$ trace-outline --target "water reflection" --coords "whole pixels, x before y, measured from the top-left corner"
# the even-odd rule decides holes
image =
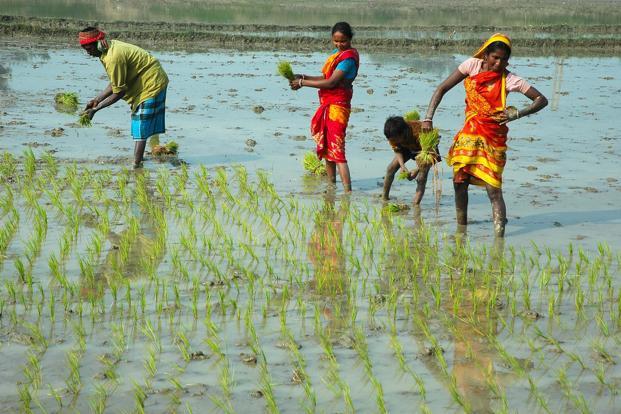
[[[51,57],[47,51],[40,49],[23,48],[19,49],[15,48],[11,48],[7,49],[0,49],[0,60],[7,68],[15,64],[28,63],[37,63],[50,61]]]
[[[9,88],[8,83],[9,85],[9,79],[11,75],[11,69],[0,64],[0,90],[3,91],[7,91]]]
[[[134,279],[154,275],[166,252],[166,228],[159,225],[158,217],[164,217],[165,212],[162,203],[155,199],[153,188],[150,184],[150,176],[143,170],[137,170],[133,172],[135,179],[135,186],[133,190],[130,217],[135,220],[136,228],[129,222],[125,223],[124,230],[119,233],[110,231],[107,236],[110,247],[98,268],[95,277],[90,281],[84,278],[81,290],[84,298],[93,295],[100,299],[103,295],[106,285],[121,284],[127,279]]]
[[[499,332],[499,326],[497,314],[496,288],[495,277],[486,277],[485,272],[498,273],[502,272],[504,256],[504,238],[497,238],[490,248],[486,269],[473,270],[469,268],[465,273],[457,272],[449,281],[445,291],[453,291],[453,297],[459,298],[458,302],[448,300],[444,302],[444,307],[454,325],[452,329],[454,333],[453,360],[452,372],[457,389],[473,412],[478,413],[496,413],[495,407],[502,385],[507,380],[496,371],[494,362],[499,358],[493,344]],[[463,240],[458,239],[455,249],[455,265],[465,254]]]
[[[327,321],[326,331],[333,332],[343,329],[349,320],[346,316],[349,302],[348,297],[350,282],[350,278],[346,271],[346,264],[343,243],[343,225],[349,213],[350,199],[347,195],[341,198],[337,207],[335,192],[329,190],[324,195],[323,203],[314,216],[315,226],[308,243],[308,256],[314,270],[314,277],[310,284],[310,288],[322,299],[321,309],[324,317]]]
[[[364,56],[370,63],[385,64],[397,64],[407,72],[425,74],[433,74],[442,77],[447,76],[454,71],[461,62],[455,56],[446,54],[434,55],[424,55],[406,54],[400,55],[377,53]]]

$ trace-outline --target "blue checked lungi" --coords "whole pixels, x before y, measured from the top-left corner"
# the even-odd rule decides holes
[[[138,105],[136,109],[131,115],[131,134],[134,140],[144,140],[153,135],[165,132],[165,111],[166,89],[165,89],[153,98],[149,98]]]

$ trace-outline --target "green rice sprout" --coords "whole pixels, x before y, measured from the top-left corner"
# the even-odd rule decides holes
[[[303,161],[303,165],[306,171],[312,174],[320,176],[328,174],[325,166],[314,152],[307,152],[304,156]]]
[[[398,174],[397,179],[400,180],[404,180],[408,178],[409,174],[408,172],[402,171]]]
[[[92,122],[90,117],[89,117],[87,112],[83,112],[80,116],[78,122],[80,126],[85,127],[90,127],[92,126]]]
[[[164,145],[166,148],[170,154],[177,154],[179,146],[175,141],[170,141]]]
[[[62,92],[55,95],[55,99],[56,109],[62,112],[72,113],[76,111],[79,103],[77,94],[73,92]]]
[[[409,210],[409,206],[406,204],[391,203],[387,203],[383,208],[383,212],[390,213],[397,213],[401,211]]]
[[[429,132],[421,132],[419,135],[419,141],[421,146],[421,150],[415,158],[418,165],[429,165],[433,163],[437,154],[436,147],[439,143],[440,138],[439,133],[437,128],[435,128]]]
[[[277,65],[277,70],[279,74],[290,81],[295,79],[295,78],[290,62],[286,61],[279,61]]]
[[[420,120],[420,116],[418,111],[416,110],[410,110],[412,111],[406,112],[403,116],[404,120],[409,122],[413,121],[417,121]]]

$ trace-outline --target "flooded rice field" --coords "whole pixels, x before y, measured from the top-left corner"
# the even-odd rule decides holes
[[[423,113],[435,87],[467,56],[443,52],[409,53],[362,53],[360,74],[356,81],[347,148],[354,192],[350,196],[303,172],[302,156],[314,147],[307,128],[317,104],[316,92],[307,88],[293,93],[276,73],[276,62],[289,59],[296,72],[318,73],[327,53],[213,49],[186,51],[153,50],[169,74],[167,133],[159,140],[179,143],[178,157],[149,157],[143,170],[133,170],[128,107],[120,103],[96,114],[91,128],[78,127],[76,114],[58,111],[53,98],[61,91],[76,92],[82,105],[107,85],[103,67],[78,48],[44,43],[19,43],[0,39],[0,351],[0,406],[8,412],[476,412],[617,412],[619,404],[621,339],[621,184],[619,174],[621,125],[618,121],[621,60],[615,56],[582,57],[570,55],[529,57],[516,46],[510,69],[525,77],[549,98],[551,105],[538,114],[512,123],[504,187],[509,221],[505,240],[493,240],[488,197],[479,189],[471,189],[468,234],[456,233],[450,170],[441,165],[419,209],[410,205],[415,184],[395,180],[391,201],[410,208],[392,214],[380,200],[382,175],[393,155],[382,133],[385,117],[416,109]],[[444,155],[463,118],[464,91],[458,87],[446,95],[434,119],[442,134],[440,149]],[[521,107],[525,98],[510,95],[508,103]]]

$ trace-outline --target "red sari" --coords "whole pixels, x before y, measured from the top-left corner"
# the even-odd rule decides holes
[[[465,79],[464,84],[466,91],[466,118],[464,126],[456,135],[448,155],[448,164],[453,167],[455,182],[460,183],[470,176],[471,183],[478,185],[488,184],[497,188],[502,188],[502,174],[506,161],[506,145],[508,129],[506,125],[500,125],[497,117],[505,108],[506,91],[505,87],[506,73],[499,73],[491,71],[486,71]]]
[[[345,150],[345,136],[351,110],[351,101],[353,94],[352,86],[347,87],[340,85],[332,89],[320,89],[318,93],[320,105],[311,121],[311,133],[317,145],[316,151],[319,158],[338,163],[346,163]],[[340,62],[350,58],[354,58],[357,69],[359,65],[359,56],[356,49],[352,48],[344,51],[338,51],[330,56],[326,61],[322,69],[323,74],[325,79],[329,79]]]

